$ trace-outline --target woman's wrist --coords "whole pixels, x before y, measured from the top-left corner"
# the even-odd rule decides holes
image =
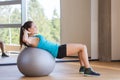
[[[24,34],[27,34],[27,36],[29,32],[26,30],[24,30]]]

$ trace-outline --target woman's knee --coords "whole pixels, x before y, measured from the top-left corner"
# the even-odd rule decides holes
[[[87,46],[83,44],[82,46],[82,50],[87,50]]]

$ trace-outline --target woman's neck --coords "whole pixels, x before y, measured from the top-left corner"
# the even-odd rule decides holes
[[[29,38],[30,37],[34,36],[34,34],[28,34]]]

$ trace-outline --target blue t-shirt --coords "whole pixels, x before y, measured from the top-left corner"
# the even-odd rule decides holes
[[[59,45],[55,43],[53,43],[47,40],[41,35],[36,35],[34,36],[39,38],[39,42],[37,46],[37,48],[43,49],[51,53],[53,57],[57,57]]]

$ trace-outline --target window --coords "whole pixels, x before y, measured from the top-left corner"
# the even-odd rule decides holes
[[[19,43],[19,28],[21,25],[21,0],[1,0],[0,3],[0,40],[2,40],[5,44],[18,45]]]
[[[8,0],[0,0],[0,2],[5,1],[10,1]]]
[[[9,45],[7,44],[14,45],[12,44],[16,45],[14,44],[19,44],[19,28],[3,28],[1,29],[0,30],[0,40],[2,40],[5,44]]]
[[[22,23],[23,24],[25,21],[30,20],[31,20],[35,22],[39,30],[39,33],[45,36],[48,40],[53,41],[59,43],[60,43],[60,0],[0,0],[0,40],[1,40],[7,45],[19,45],[19,35],[20,29],[19,29]],[[27,8],[26,6],[27,3]]]
[[[36,26],[38,27],[39,33],[43,35],[49,40],[55,42],[60,43],[60,0],[27,0],[27,20],[31,20],[35,22]]]
[[[8,51],[6,52],[13,51],[11,52],[15,51],[19,51],[19,27],[20,27],[22,22],[21,21],[22,17],[21,16],[22,12],[21,14],[21,0],[0,0],[0,40],[4,42],[5,44],[5,52]]]
[[[0,6],[0,24],[16,24],[21,23],[21,5],[19,4],[15,4],[17,5],[8,5]]]

